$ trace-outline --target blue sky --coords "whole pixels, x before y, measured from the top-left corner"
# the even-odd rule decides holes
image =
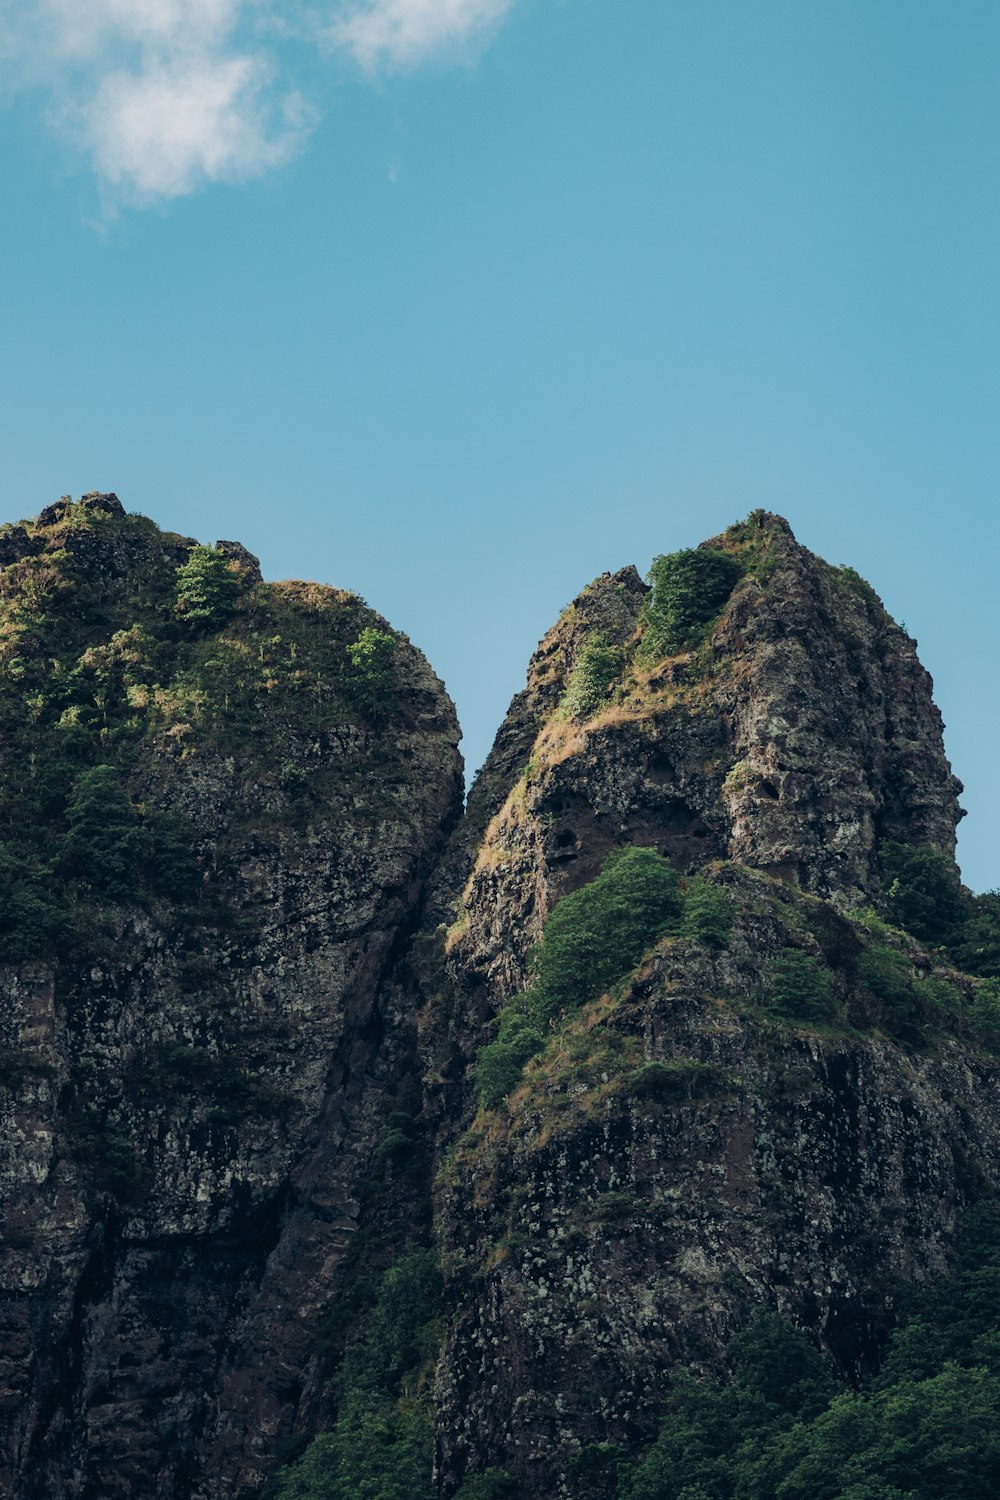
[[[62,493],[114,488],[129,507],[203,540],[234,536],[262,556],[266,577],[309,576],[359,591],[426,651],[458,703],[470,770],[481,762],[535,643],[568,599],[596,573],[700,541],[760,504],[785,514],[806,546],[864,573],[914,634],[934,678],[952,764],[967,786],[959,859],[974,889],[1000,884],[997,741],[998,367],[1000,228],[1000,11],[995,4],[880,0],[292,0],[0,0],[0,157],[5,209],[0,239],[0,432],[4,456],[3,517],[31,514]]]

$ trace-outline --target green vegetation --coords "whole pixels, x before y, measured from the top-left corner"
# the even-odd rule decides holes
[[[227,622],[233,612],[241,584],[237,569],[223,554],[208,546],[196,545],[191,548],[187,560],[176,571],[176,613],[190,628],[217,631]]]
[[[706,548],[697,548],[655,557],[648,576],[652,591],[644,606],[645,632],[642,649],[647,658],[658,659],[695,646],[730,596],[742,571],[740,562],[728,553]]]
[[[366,627],[347,648],[350,670],[347,682],[351,697],[368,714],[378,714],[386,709],[395,681],[395,659],[397,642],[394,636],[373,627]]]
[[[922,1041],[926,1029],[962,1029],[965,1002],[960,992],[948,981],[919,973],[904,953],[884,942],[877,942],[861,954],[857,964],[857,976],[862,986],[875,1001],[874,1018],[891,1033],[909,1041]]]
[[[713,948],[723,949],[728,942],[732,924],[732,910],[719,888],[704,880],[696,878],[690,882],[684,896],[684,906],[680,929],[682,935],[704,943]]]
[[[927,1287],[903,1287],[900,1294],[902,1316],[879,1375],[857,1390],[839,1389],[827,1364],[803,1336],[770,1312],[760,1313],[730,1347],[731,1379],[699,1382],[686,1371],[673,1380],[667,1422],[642,1463],[619,1465],[618,1500],[989,1500],[1000,1491],[1000,1375],[996,1374],[1000,1342],[1000,1225],[996,1208],[985,1204],[971,1214],[958,1275]]]
[[[883,906],[887,917],[894,925],[904,928],[922,941],[938,944],[948,943],[969,914],[954,861],[932,848],[889,843],[881,851],[884,880]]]
[[[650,946],[663,935],[684,935],[719,949],[727,943],[731,924],[731,910],[722,892],[701,878],[682,884],[666,859],[650,848],[632,848],[611,854],[592,883],[564,897],[550,914],[532,959],[533,981],[527,990],[511,998],[499,1013],[497,1037],[479,1051],[475,1080],[480,1103],[493,1109],[518,1083],[526,1063],[544,1049],[548,1037],[560,1024],[632,972]]]
[[[528,990],[510,1000],[501,1013],[497,1039],[480,1050],[475,1081],[482,1104],[493,1108],[514,1086],[525,1063],[543,1048],[547,1032],[561,1014],[577,1010],[629,973],[657,937],[676,928],[684,907],[677,876],[666,861],[650,848],[633,848],[609,856],[594,882],[563,898],[550,915],[533,958],[534,980]]]
[[[831,1021],[838,1018],[840,1011],[830,972],[820,960],[798,949],[786,948],[770,967],[771,990],[769,1003],[778,1014],[794,1019],[817,1022]]]
[[[1000,1052],[1000,979],[985,979],[978,987],[971,1010],[970,1023],[972,1034],[978,1045],[991,1052]]]
[[[677,1058],[667,1061],[650,1061],[638,1068],[628,1080],[629,1091],[635,1095],[674,1101],[683,1100],[692,1101],[724,1090],[732,1086],[732,1079],[715,1064],[689,1058]]]
[[[603,636],[595,635],[582,645],[569,677],[561,706],[569,717],[580,720],[588,718],[605,702],[610,688],[622,671],[624,656],[620,647],[609,644]]]
[[[441,1332],[437,1316],[441,1280],[435,1256],[430,1250],[416,1250],[382,1276],[366,1331],[347,1351],[336,1380],[338,1418],[333,1430],[316,1436],[299,1460],[281,1473],[271,1491],[276,1500],[434,1500],[432,1481],[431,1383]]]
[[[26,525],[34,551],[5,567],[0,607],[0,734],[4,747],[4,775],[0,784],[0,962],[93,952],[115,941],[115,905],[156,900],[203,901],[195,851],[199,830],[157,806],[146,772],[152,755],[186,758],[207,749],[238,758],[249,786],[275,775],[291,819],[305,817],[326,776],[321,761],[301,755],[298,744],[342,725],[384,718],[395,676],[396,639],[374,625],[376,618],[358,598],[308,584],[251,585],[239,567],[213,548],[191,547],[138,516],[116,516],[73,505],[52,525]],[[387,763],[394,753],[391,738],[382,737],[377,754]]]
[[[480,1474],[471,1476],[465,1480],[455,1496],[455,1500],[516,1500],[520,1493],[520,1487],[517,1481],[504,1471],[496,1468],[491,1468]]]
[[[932,847],[889,843],[881,848],[883,879],[882,911],[891,923],[911,933],[922,942],[945,948],[958,968],[967,973],[988,978],[1000,978],[1000,893],[992,892],[973,897],[961,885],[955,862]]]
[[[146,850],[138,815],[122,785],[118,772],[112,766],[100,765],[80,773],[74,782],[66,813],[69,831],[64,847],[63,859],[70,870],[83,876],[97,893],[111,900],[127,900],[133,891]]]

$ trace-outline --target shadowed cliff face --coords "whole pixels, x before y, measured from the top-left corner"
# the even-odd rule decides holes
[[[603,1496],[608,1474],[588,1478],[582,1451],[606,1443],[632,1453],[657,1430],[668,1373],[680,1363],[711,1369],[754,1302],[771,1302],[812,1330],[848,1372],[864,1368],[884,1335],[893,1278],[934,1276],[946,1269],[957,1211],[997,1178],[997,1066],[952,1034],[935,1005],[963,1015],[974,989],[910,941],[884,938],[849,913],[878,897],[880,844],[898,840],[952,855],[959,808],[929,682],[909,639],[851,570],[831,568],[797,545],[785,521],[761,512],[704,546],[738,562],[740,574],[716,617],[668,654],[650,648],[652,612],[634,570],[599,578],[571,605],[539,647],[456,834],[435,903],[444,957],[424,1024],[429,1093],[448,1146],[436,1186],[450,1316],[438,1384],[438,1470],[443,1495],[453,1494],[463,1476],[495,1464],[515,1475],[525,1495]],[[498,1010],[531,982],[530,955],[555,904],[594,879],[610,852],[633,845],[656,849],[687,882],[697,873],[724,905],[727,940],[669,935],[613,994],[551,1022],[548,1037],[507,1098],[477,1113],[473,1071]],[[791,952],[827,975],[829,1012],[819,1021],[773,1012],[774,972]],[[907,977],[906,1021],[884,1008],[878,962]]]
[[[960,1208],[995,1184],[1000,1147],[997,1063],[973,1046],[974,981],[871,915],[887,843],[952,855],[959,810],[927,674],[866,583],[800,549],[782,520],[759,512],[681,561],[718,592],[708,613],[680,587],[670,611],[630,567],[585,589],[541,644],[461,819],[456,717],[420,653],[354,596],[311,584],[262,584],[257,561],[235,541],[202,549],[95,494],[0,532],[0,1488],[20,1500],[250,1500],[296,1446],[342,1418],[336,1372],[345,1344],[360,1341],[382,1271],[433,1240],[442,1248],[444,1342],[437,1377],[436,1487],[447,1500],[468,1474],[499,1466],[525,1495],[601,1500],[610,1492],[593,1445],[636,1451],[657,1430],[668,1373],[680,1363],[711,1370],[755,1303],[777,1304],[855,1373],[871,1363],[886,1327],[893,1277],[932,1277],[947,1269]],[[532,954],[561,898],[589,889],[612,852],[637,847],[678,890],[678,925],[657,928],[639,964],[607,991],[555,1010],[513,1086],[480,1108],[475,1069],[505,1007],[533,981]],[[418,1401],[431,1404],[426,1347]]]
[[[0,1491],[20,1497],[230,1497],[255,1495],[296,1423],[310,1431],[322,1393],[324,1320],[337,1300],[377,1141],[413,1079],[412,1018],[392,976],[420,912],[423,883],[460,804],[458,733],[452,706],[421,655],[354,597],[312,585],[261,585],[255,558],[224,542],[187,590],[209,618],[177,608],[178,572],[193,544],[124,514],[113,497],[93,496],[0,535],[5,775],[31,814],[40,865],[33,869],[12,799],[4,812],[5,849],[32,889],[56,891],[55,912],[34,913],[33,951],[0,969],[3,1251],[0,1257]],[[89,821],[78,788],[96,788],[113,809]],[[353,647],[367,629],[381,665]],[[30,748],[19,738],[18,716],[32,724]]]

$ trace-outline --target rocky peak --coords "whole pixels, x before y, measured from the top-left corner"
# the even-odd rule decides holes
[[[194,545],[98,494],[62,501],[0,535],[0,746],[0,888],[0,1365],[0,1492],[20,1499],[256,1496],[295,1422],[320,1423],[330,1310],[350,1280],[354,1239],[381,1211],[392,1222],[366,1253],[373,1266],[394,1255],[394,1224],[420,1222],[427,1194],[379,1183],[377,1149],[392,1111],[413,1106],[415,1037],[395,974],[421,910],[425,882],[460,808],[458,729],[451,702],[420,652],[352,594],[312,584],[261,584],[257,560],[236,542],[217,544],[233,568],[210,569],[195,608],[181,609],[178,572]],[[367,630],[381,647],[377,673],[354,661],[350,647]]]
[[[699,548],[731,558],[740,571],[726,603],[686,641],[663,652],[653,645],[646,590],[634,568],[597,579],[563,614],[532,656],[526,689],[516,697],[470,799],[471,827],[488,827],[467,894],[475,906],[488,888],[503,902],[496,871],[516,867],[518,889],[532,891],[526,937],[562,892],[588,880],[611,848],[645,842],[661,850],[684,872],[725,857],[780,876],[846,907],[869,901],[879,888],[879,843],[899,839],[954,854],[959,789],[944,754],[941,719],[913,641],[889,618],[875,592],[849,568],[832,568],[797,543],[787,520],[758,512]],[[565,695],[582,652],[597,639],[620,650],[619,660],[590,702],[574,712]]]
[[[600,1500],[613,1491],[614,1453],[636,1450],[657,1431],[672,1370],[720,1368],[728,1340],[761,1301],[802,1324],[850,1376],[875,1359],[890,1318],[887,1290],[894,1276],[933,1277],[947,1267],[957,1215],[978,1191],[996,1191],[997,1061],[977,1054],[969,1021],[975,984],[911,940],[851,914],[878,899],[886,847],[901,842],[952,860],[959,788],[943,752],[941,720],[913,643],[854,570],[830,566],[799,545],[785,519],[760,511],[694,550],[654,560],[648,592],[633,570],[596,580],[541,641],[456,836],[443,964],[424,1020],[428,1095],[446,1145],[435,1191],[446,1270],[447,1333],[437,1381],[439,1488],[450,1497],[468,1476],[499,1465],[515,1477],[518,1494]],[[664,859],[674,870],[684,911],[605,993],[547,1004],[541,962],[553,912],[564,917],[619,868],[608,855],[634,848],[664,876]],[[600,919],[579,917],[581,953],[600,948]],[[568,920],[557,927],[569,963]],[[577,952],[575,982],[588,971]]]

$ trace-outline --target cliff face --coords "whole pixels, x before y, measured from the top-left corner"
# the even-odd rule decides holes
[[[606,1495],[610,1477],[582,1462],[600,1444],[633,1451],[657,1430],[668,1372],[679,1363],[711,1369],[754,1301],[778,1306],[816,1334],[849,1372],[872,1360],[885,1329],[892,1278],[933,1276],[946,1268],[957,1211],[997,1176],[997,1066],[948,1030],[973,990],[912,943],[848,914],[878,896],[881,847],[898,840],[951,857],[959,811],[929,682],[908,639],[863,581],[808,554],[780,519],[760,513],[705,546],[738,562],[742,573],[716,619],[686,649],[644,651],[650,618],[636,574],[604,575],[577,599],[541,644],[475,791],[450,869],[452,916],[425,1023],[430,1095],[448,1144],[436,1187],[451,1315],[438,1382],[438,1464],[444,1494],[487,1465],[507,1466],[526,1494]],[[631,978],[600,1000],[550,1022],[545,1043],[506,1098],[477,1109],[473,1070],[505,1004],[531,982],[530,955],[558,901],[591,882],[612,850],[652,847],[689,881],[697,872],[730,935],[665,936]],[[775,974],[800,960],[827,988],[818,1020],[774,1007]],[[616,664],[581,704],[581,671]]]
[[[672,1369],[714,1370],[755,1303],[779,1306],[854,1374],[878,1357],[896,1280],[944,1273],[962,1206],[1000,1185],[1000,1064],[976,1044],[975,981],[874,915],[891,850],[903,844],[946,870],[960,812],[926,672],[867,584],[801,549],[782,520],[759,512],[645,585],[632,567],[596,580],[543,639],[461,818],[458,732],[451,704],[421,655],[356,597],[312,584],[262,584],[257,560],[235,541],[201,548],[94,494],[0,532],[0,1491],[23,1500],[249,1500],[303,1440],[352,1418],[338,1364],[374,1327],[380,1273],[407,1261],[420,1336],[397,1337],[387,1375],[375,1340],[363,1346],[382,1400],[369,1427],[419,1446],[436,1409],[436,1493],[450,1500],[468,1476],[499,1467],[523,1496],[605,1500],[613,1448],[634,1454],[656,1431]],[[539,944],[630,850],[641,850],[672,910],[613,976],[530,1016],[533,1040],[488,1090],[482,1060],[538,985]],[[444,1333],[433,1398],[428,1370],[435,1328]],[[440,1245],[444,1304],[437,1297],[431,1241]],[[599,950],[604,915],[584,935]]]
[[[21,1497],[247,1496],[257,1493],[295,1419],[308,1425],[322,1376],[323,1321],[338,1295],[372,1157],[412,1073],[412,1019],[391,978],[419,914],[424,879],[459,807],[458,733],[452,706],[421,655],[354,597],[314,585],[263,585],[250,554],[228,542],[211,554],[123,512],[114,497],[92,496],[1,534],[6,778],[5,857],[32,891],[58,891],[26,940],[10,935],[0,985],[3,1138],[0,1345],[0,1490]],[[26,847],[20,820],[26,806],[40,846]],[[88,822],[86,797],[106,799]],[[186,584],[176,569],[200,557]]]

